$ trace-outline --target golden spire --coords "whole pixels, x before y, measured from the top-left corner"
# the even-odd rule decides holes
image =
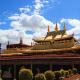
[[[56,22],[55,29],[54,27],[55,31],[58,31],[58,26]]]
[[[50,26],[48,24],[48,32],[50,32]]]

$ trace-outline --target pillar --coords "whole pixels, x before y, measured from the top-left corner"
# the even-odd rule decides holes
[[[73,63],[72,65],[72,69],[75,67]]]
[[[0,65],[0,71],[1,69],[1,63]]]
[[[39,63],[36,67],[37,74],[38,73],[40,73],[40,70],[39,65],[40,67]]]
[[[30,67],[32,71],[33,69],[33,64],[30,64]]]

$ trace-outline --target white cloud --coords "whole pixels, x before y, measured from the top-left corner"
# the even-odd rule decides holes
[[[14,29],[18,30],[31,31],[35,32],[41,30],[46,29],[48,25],[53,26],[53,23],[50,21],[46,19],[42,16],[38,15],[32,15],[30,16],[26,14],[23,13],[17,16],[14,16],[14,15],[10,17],[8,17],[12,20],[11,25]],[[18,17],[19,18],[15,20],[14,17]]]
[[[42,0],[35,0],[35,5],[34,6],[35,10],[34,8],[34,14],[39,14],[41,10],[42,7],[43,9],[44,5],[41,1]]]
[[[45,3],[48,3],[48,1],[46,0],[41,1],[43,0],[34,0],[34,5],[29,5],[19,8],[20,12],[23,13],[29,13],[30,12],[32,14],[40,14],[41,9],[43,8]],[[44,1],[44,2],[43,3],[43,1]]]
[[[20,8],[19,9],[21,13],[27,13],[31,11],[32,7],[33,6],[28,6],[30,5]]]
[[[47,0],[43,0],[44,5],[45,4],[48,4],[50,2]]]
[[[18,20],[19,18],[19,14],[15,14],[12,16],[7,17],[12,20]]]
[[[51,8],[50,4],[53,4],[52,7],[56,1],[57,2],[56,0],[34,0],[34,4],[33,5],[29,5],[19,8],[20,12],[23,13],[36,14],[40,14],[43,9],[46,9],[47,7],[47,10],[50,6]],[[45,8],[45,7],[46,7],[46,8]]]
[[[19,43],[20,39],[21,36],[23,40],[23,41],[25,44],[29,44],[30,45],[32,41],[33,36],[29,34],[24,33],[26,32],[17,31],[12,29],[8,30],[4,30],[0,29],[0,44],[1,42],[4,49],[7,44],[9,40],[10,44]],[[5,44],[5,45],[4,46],[4,44]]]
[[[29,38],[27,40],[30,41],[28,43],[32,42],[32,38],[38,37],[42,37],[46,35],[47,31],[48,25],[50,26],[50,30],[53,31],[54,29],[55,24],[52,22],[48,20],[42,16],[41,16],[37,14],[30,15],[23,13],[19,14],[21,15],[14,15],[9,17],[9,19],[11,19],[12,20],[11,25],[12,26],[14,30],[18,30],[23,32],[24,33],[27,31],[31,31],[34,33],[30,34],[25,34],[26,36],[24,37],[28,37],[29,35]],[[60,24],[58,23],[59,28],[60,28]],[[16,16],[18,19],[15,19]],[[25,39],[24,42],[27,42],[25,41],[26,39]]]
[[[0,42],[5,43],[9,40],[7,39],[13,39],[19,36],[17,31],[13,30],[1,30],[0,28]]]
[[[35,0],[34,10],[33,13],[36,14],[40,14],[42,11],[43,10],[49,9],[51,7],[51,3],[53,7],[54,5],[54,3],[58,1],[54,0]]]

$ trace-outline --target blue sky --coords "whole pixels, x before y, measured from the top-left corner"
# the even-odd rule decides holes
[[[0,37],[1,37],[0,42],[6,44],[9,40],[12,43],[19,41],[19,37],[22,36],[24,40],[24,44],[25,43],[29,44],[28,43],[32,42],[32,38],[37,37],[38,35],[38,37],[46,34],[48,24],[50,27],[52,31],[53,29],[53,27],[57,21],[59,27],[62,28],[63,26],[63,22],[66,22],[68,33],[74,33],[76,38],[80,38],[80,28],[79,30],[80,26],[80,0],[0,0],[0,34],[1,32]]]
[[[80,0],[49,0],[49,4],[48,5],[50,6],[45,6],[43,10],[42,8],[42,11],[40,15],[44,16],[46,19],[53,21],[53,22],[58,21],[63,18],[71,18],[75,19],[73,18],[80,19]],[[19,13],[19,8],[29,5],[31,6],[34,5],[35,1],[33,0],[0,0],[0,19],[1,21],[5,21],[9,19],[7,19],[8,17],[9,16],[13,14],[18,13]]]

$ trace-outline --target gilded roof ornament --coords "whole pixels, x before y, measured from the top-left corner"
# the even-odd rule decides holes
[[[50,26],[48,24],[48,32],[50,32]]]
[[[56,22],[55,29],[54,27],[55,31],[58,31],[58,26]]]

